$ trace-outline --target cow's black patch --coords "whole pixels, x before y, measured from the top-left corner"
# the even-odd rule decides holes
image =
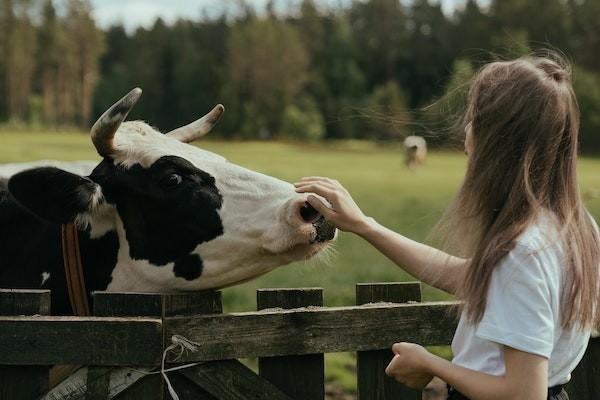
[[[52,290],[52,314],[73,314],[69,301],[62,257],[60,223],[71,221],[77,214],[88,210],[90,197],[96,190],[95,182],[101,185],[103,193],[109,202],[115,205],[123,222],[132,258],[146,260],[158,266],[175,261],[175,275],[190,280],[202,275],[203,264],[199,256],[189,255],[198,244],[214,239],[223,233],[223,227],[217,211],[222,207],[222,197],[216,187],[213,177],[180,157],[162,157],[146,170],[139,165],[128,169],[115,166],[112,160],[106,159],[95,169],[89,179],[52,168],[42,168],[16,174],[7,184],[0,182],[0,287],[13,288],[40,288]],[[79,237],[87,291],[106,290],[117,261],[119,242],[116,231],[110,231],[101,237],[92,239],[87,231],[81,231]],[[42,286],[44,272],[50,276]],[[14,192],[14,197],[4,186]]]
[[[123,222],[130,249],[130,255],[133,259],[146,260],[155,265],[160,266],[173,262],[190,253],[197,245],[211,240],[223,234],[223,226],[217,211],[222,207],[222,198],[211,175],[197,168],[185,159],[174,156],[163,156],[148,168],[144,168],[138,165],[128,168],[116,166],[112,160],[106,159],[94,170],[90,178],[101,186],[108,202],[115,205]]]
[[[84,277],[85,277],[86,288],[90,293],[93,291],[105,290],[112,280],[112,272],[117,263],[119,244],[118,236],[116,231],[110,231],[98,238],[90,240],[89,229],[84,232],[81,232],[79,241],[83,267],[85,271]]]
[[[27,210],[17,203],[8,191],[0,189],[0,288],[44,289],[51,290],[52,315],[73,314],[69,300],[62,257],[60,225],[42,219]],[[89,293],[98,290],[104,290],[110,282],[112,271],[115,266],[119,247],[116,231],[109,231],[99,239],[91,239],[87,231],[81,231],[79,237],[86,287]],[[42,285],[43,273],[49,274],[47,281]]]
[[[174,272],[175,276],[183,278],[187,280],[193,280],[201,276],[203,268],[203,263],[201,258],[196,254],[189,254],[178,259],[175,263],[174,268]]]

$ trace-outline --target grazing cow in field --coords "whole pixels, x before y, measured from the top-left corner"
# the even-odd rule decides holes
[[[424,164],[426,158],[427,152],[427,146],[426,142],[424,138],[419,136],[407,136],[404,141],[404,146],[406,150],[406,158],[405,163],[407,167],[411,170],[413,170],[420,166]]]
[[[224,110],[220,105],[198,121],[163,135],[142,121],[122,122],[141,95],[141,89],[134,89],[105,112],[91,128],[91,138],[102,160],[94,165],[89,163],[40,162],[35,164],[12,164],[0,169],[0,288],[51,288],[53,314],[72,314],[67,288],[60,228],[70,223],[75,223],[87,293],[95,290],[161,292],[225,287],[252,279],[282,265],[312,257],[328,246],[337,230],[305,202],[305,197],[297,194],[291,184],[235,165],[218,155],[187,144],[210,130]]]

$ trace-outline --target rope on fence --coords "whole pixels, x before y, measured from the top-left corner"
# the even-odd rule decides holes
[[[200,344],[192,341],[180,335],[172,335],[171,340],[172,344],[166,348],[163,353],[160,372],[167,385],[169,393],[174,400],[179,400],[179,397],[173,387],[166,373],[169,372],[193,367],[198,365],[201,363],[195,363],[187,364],[175,367],[169,369],[165,369],[165,362],[167,354],[171,351],[179,348],[179,353],[175,358],[175,360],[179,359],[187,351],[196,352]],[[157,371],[149,374],[155,374],[159,372]]]
[[[167,385],[169,393],[173,400],[179,400],[179,396],[174,389],[166,373],[191,368],[201,364],[200,362],[185,364],[169,368],[165,368],[166,358],[169,352],[179,351],[174,360],[181,358],[185,353],[198,351],[200,344],[192,341],[180,335],[173,335],[171,338],[171,344],[164,350],[160,370],[154,371],[144,370],[127,367],[122,369],[129,371],[134,372],[138,378],[134,377],[112,389],[108,394],[108,398],[113,398],[124,388],[129,386],[138,379],[143,376],[154,375],[161,374]],[[42,400],[75,399],[79,399],[84,397],[88,389],[89,381],[88,371],[84,368],[79,370],[67,380],[64,381],[40,399]],[[131,373],[125,376],[130,377]]]

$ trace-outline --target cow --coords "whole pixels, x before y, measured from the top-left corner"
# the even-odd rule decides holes
[[[91,139],[102,160],[93,164],[86,162],[76,163],[44,162],[8,165],[0,169],[0,271],[0,287],[50,289],[52,293],[52,313],[58,315],[74,314],[68,294],[61,242],[61,226],[72,223],[76,226],[87,292],[102,290],[148,292],[190,291],[226,287],[250,280],[285,264],[311,258],[329,246],[335,238],[336,230],[296,192],[291,184],[238,166],[220,156],[188,144],[209,131],[225,109],[220,104],[198,121],[164,134],[142,121],[123,121],[142,94],[137,87],[104,112],[91,128]]]
[[[427,146],[426,142],[424,138],[419,136],[409,136],[405,138],[403,143],[406,150],[406,156],[405,163],[409,170],[413,170],[420,166],[424,164],[426,158],[427,152]]]

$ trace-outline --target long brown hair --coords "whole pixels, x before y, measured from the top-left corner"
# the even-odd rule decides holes
[[[470,155],[465,180],[454,201],[442,218],[441,225],[446,226],[450,241],[459,244],[470,263],[456,295],[465,302],[465,310],[470,321],[479,322],[483,315],[492,272],[504,256],[513,249],[519,236],[534,222],[540,210],[547,210],[554,219],[566,259],[566,280],[563,288],[561,316],[563,326],[588,328],[598,323],[600,311],[600,241],[590,216],[583,204],[579,192],[576,169],[578,145],[579,109],[572,86],[570,68],[560,57],[553,55],[544,57],[528,56],[511,61],[495,62],[483,66],[473,78],[469,93],[468,106],[463,119],[463,127],[471,123],[474,152]]]

